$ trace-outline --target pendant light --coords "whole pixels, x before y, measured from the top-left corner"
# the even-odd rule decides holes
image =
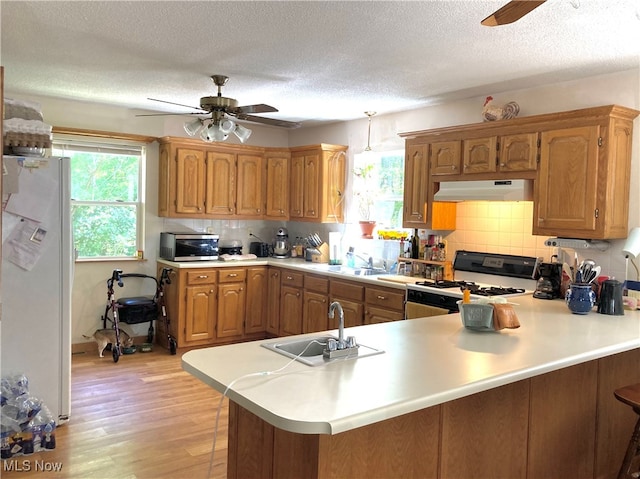
[[[367,111],[363,113],[368,116],[368,130],[367,145],[365,149],[364,150],[365,152],[369,152],[373,150],[372,149],[370,145],[371,129],[371,118],[377,113],[373,111]]]

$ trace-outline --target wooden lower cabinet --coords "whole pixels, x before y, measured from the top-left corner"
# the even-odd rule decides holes
[[[233,402],[229,403],[228,479],[244,477],[314,479],[362,478],[471,479],[558,479],[563,478],[616,479],[636,418],[632,410],[615,399],[612,393],[616,388],[640,381],[640,348],[630,351],[561,369],[349,431],[334,435],[293,433],[276,428]]]
[[[156,321],[156,342],[163,347],[168,348],[167,334],[175,338],[178,348],[212,345],[242,340],[263,339],[266,333],[268,313],[268,279],[266,266],[255,267],[177,269],[170,273],[171,283],[164,286],[165,303],[169,329],[162,320]],[[158,264],[158,275],[166,265]]]
[[[343,309],[345,321],[345,327],[351,327],[363,325],[364,311],[364,286],[360,283],[350,281],[330,280],[330,302],[338,301],[341,305]],[[338,325],[332,324],[329,329],[334,329]]]
[[[246,304],[246,318],[244,324],[244,331],[245,335],[256,333],[257,334],[265,333],[267,326],[267,320],[269,312],[268,307],[269,280],[268,269],[266,266],[260,266],[258,267],[251,267],[247,268],[247,272],[246,283],[247,287]]]
[[[373,324],[404,319],[405,313],[405,293],[401,290],[391,288],[373,287],[367,286],[365,290],[365,303],[364,324]]]
[[[306,274],[304,278],[303,317],[303,333],[325,331],[329,329],[333,329],[329,323],[328,317],[329,303],[328,299],[329,281],[327,278],[309,274]]]
[[[284,269],[281,275],[280,315],[279,336],[297,335],[302,333],[303,325],[303,291],[304,275],[298,272],[294,272]]]
[[[268,269],[268,299],[266,332],[270,335],[276,336],[279,334],[280,316],[281,286],[281,279],[282,271],[280,268],[270,267]]]

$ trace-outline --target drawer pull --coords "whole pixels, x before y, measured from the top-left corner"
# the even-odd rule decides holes
[[[386,297],[385,297],[381,295],[377,295],[377,299],[382,300],[386,300]]]
[[[207,279],[208,277],[208,275],[200,275],[199,274],[198,279]]]
[[[293,277],[289,276],[286,276],[286,279],[289,280],[293,280]]]
[[[231,273],[227,275],[227,276],[231,278],[233,277],[237,277],[238,275],[235,273]]]

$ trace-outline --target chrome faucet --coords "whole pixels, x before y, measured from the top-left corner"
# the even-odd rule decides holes
[[[346,346],[344,339],[344,314],[343,309],[340,303],[335,301],[330,304],[328,315],[329,319],[334,319],[334,312],[337,308],[339,316],[339,330],[338,345],[338,349],[344,349]]]

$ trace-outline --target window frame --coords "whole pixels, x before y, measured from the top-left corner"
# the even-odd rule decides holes
[[[71,210],[75,205],[121,207],[134,206],[136,217],[135,253],[130,256],[77,256],[77,250],[75,262],[95,262],[118,261],[139,260],[141,254],[144,250],[146,202],[146,184],[147,142],[136,138],[128,139],[126,137],[118,138],[107,137],[100,135],[93,136],[88,134],[57,134],[54,130],[52,151],[61,152],[63,157],[71,157],[67,152],[80,151],[93,151],[97,153],[112,152],[119,153],[128,151],[135,155],[139,154],[138,173],[138,190],[137,201],[91,201],[70,199]],[[75,229],[71,218],[72,235]],[[70,172],[70,186],[74,183]]]

